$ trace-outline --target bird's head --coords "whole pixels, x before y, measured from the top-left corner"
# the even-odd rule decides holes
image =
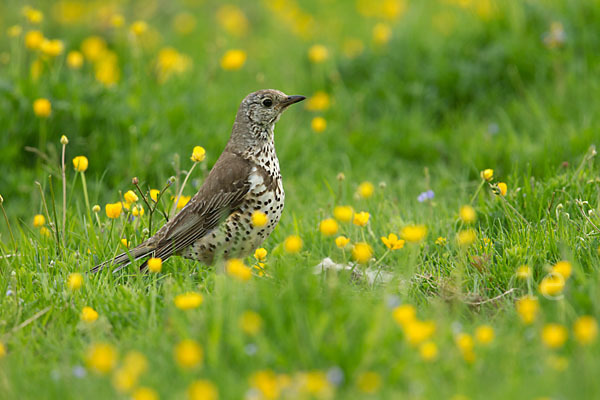
[[[266,139],[272,134],[274,125],[279,119],[284,110],[289,106],[305,99],[305,96],[289,96],[278,90],[270,89],[266,89],[251,93],[245,97],[240,105],[236,119],[236,125],[242,124],[247,125],[245,131],[258,139]],[[237,126],[233,126],[235,131]]]

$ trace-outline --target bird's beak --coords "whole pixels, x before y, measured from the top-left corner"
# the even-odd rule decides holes
[[[292,95],[294,96],[289,96],[279,104],[282,106],[280,107],[285,108],[292,104],[305,100],[306,98],[305,96],[297,95]]]

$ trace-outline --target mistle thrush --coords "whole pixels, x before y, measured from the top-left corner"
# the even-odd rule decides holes
[[[151,256],[165,260],[174,254],[210,265],[218,258],[224,259],[247,256],[260,246],[271,233],[280,219],[284,205],[284,193],[279,165],[274,144],[274,126],[287,106],[305,100],[305,96],[289,96],[277,90],[267,89],[252,93],[245,97],[238,110],[230,138],[224,150],[195,196],[169,221],[151,237],[136,247],[94,267],[92,271],[97,271],[111,265],[117,266],[116,271],[136,260]],[[252,214],[258,210],[268,217],[267,225],[259,227],[252,224]],[[146,261],[139,268],[145,270]]]

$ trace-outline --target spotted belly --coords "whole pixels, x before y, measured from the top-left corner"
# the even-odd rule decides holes
[[[276,181],[272,188],[267,188],[264,184],[261,177],[251,176],[251,189],[238,210],[234,211],[224,222],[183,251],[181,255],[186,258],[196,260],[206,264],[213,264],[217,259],[242,258],[253,253],[256,248],[260,247],[273,231],[280,219],[284,205],[284,193],[280,178]],[[260,227],[255,227],[252,223],[252,214],[257,211],[264,213],[268,218],[267,225]]]

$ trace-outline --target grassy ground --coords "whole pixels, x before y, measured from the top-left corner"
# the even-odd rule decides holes
[[[594,398],[600,393],[597,332],[600,247],[599,174],[594,147],[598,137],[600,38],[595,34],[600,18],[598,1],[313,1],[242,2],[226,8],[220,1],[138,2],[40,2],[25,10],[19,1],[0,3],[0,189],[7,218],[0,227],[0,390],[5,398],[190,398],[194,399],[357,398],[537,399]],[[275,128],[276,144],[285,184],[286,208],[278,228],[264,244],[267,254],[263,267],[235,274],[221,263],[209,268],[176,257],[165,262],[160,273],[85,274],[90,267],[124,249],[121,238],[135,245],[161,225],[193,163],[189,158],[195,145],[206,148],[206,159],[195,166],[182,195],[192,195],[224,147],[238,103],[250,91],[270,87],[309,96],[308,105],[289,109]],[[104,205],[121,201],[136,176],[145,195],[175,177],[153,217],[142,198],[111,220]],[[340,204],[370,213],[365,226],[341,218],[322,226]],[[388,249],[381,237],[392,233],[407,241],[397,250]],[[73,170],[72,158],[82,155],[90,162],[84,173]],[[284,245],[292,234],[302,238],[301,250]],[[315,269],[328,257],[343,268]],[[38,30],[58,43],[37,41],[31,31]],[[335,244],[341,234],[351,240],[343,249]],[[144,207],[144,215],[131,215],[136,205]],[[251,268],[259,263],[251,257],[243,262]],[[61,158],[64,151],[66,166],[63,182]],[[420,202],[429,189],[435,196]]]

